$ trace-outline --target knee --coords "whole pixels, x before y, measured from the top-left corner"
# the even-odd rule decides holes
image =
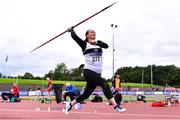
[[[76,100],[77,102],[81,102],[88,98],[90,96],[85,95],[81,95],[77,97]]]
[[[105,89],[109,87],[109,83],[108,85],[107,81],[102,81],[100,85],[103,89]]]

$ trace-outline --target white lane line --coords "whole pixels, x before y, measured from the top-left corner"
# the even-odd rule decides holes
[[[180,116],[174,115],[161,115],[163,114],[159,115],[147,114],[133,114],[119,113],[109,113],[97,112],[96,114],[93,112],[79,112],[81,111],[75,112],[72,111],[68,113],[71,114],[83,114],[98,115],[114,115],[112,116],[116,115],[120,116],[118,115],[125,116],[137,116],[144,117],[142,116],[147,117],[147,116],[152,117],[163,117],[163,118],[167,117],[170,118],[168,117],[175,118],[180,118]],[[32,110],[27,110],[23,109],[25,110],[20,109],[22,110],[14,109],[0,109],[0,111],[4,111],[19,112],[37,112],[52,113],[64,113],[61,111],[54,111],[42,110],[38,111]]]

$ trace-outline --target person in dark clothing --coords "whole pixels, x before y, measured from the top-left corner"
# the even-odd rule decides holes
[[[74,100],[77,95],[76,89],[74,85],[73,85],[68,82],[67,84],[66,82],[66,87],[62,94],[65,102],[67,100],[65,99],[69,96],[72,102],[72,100]]]
[[[103,102],[103,98],[101,97],[102,96],[96,93],[93,93],[93,100],[92,98],[91,102]]]
[[[3,101],[6,101],[14,97],[14,94],[10,93],[2,93],[2,97]]]
[[[69,32],[71,33],[71,36],[75,41],[81,48],[84,56],[85,58],[85,64],[83,72],[83,76],[85,81],[86,81],[86,86],[83,94],[79,96],[73,101],[69,104],[68,109],[68,111],[72,109],[72,106],[83,101],[89,97],[95,89],[98,86],[102,87],[104,94],[109,101],[111,103],[114,105],[114,109],[118,112],[123,112],[127,110],[123,108],[122,108],[118,105],[116,103],[113,97],[113,95],[110,89],[109,85],[105,79],[101,77],[102,69],[102,55],[103,53],[102,48],[108,48],[108,45],[100,40],[96,41],[96,34],[94,30],[90,29],[85,33],[86,38],[84,41],[76,35],[73,28],[69,28],[68,31]]]
[[[62,101],[62,90],[64,89],[62,89],[64,85],[62,84],[53,84],[52,87],[54,89],[55,99],[57,104],[61,103]]]
[[[144,101],[142,102],[146,103],[146,100],[144,100],[145,98],[145,96],[138,94],[137,97],[137,101],[139,102]]]

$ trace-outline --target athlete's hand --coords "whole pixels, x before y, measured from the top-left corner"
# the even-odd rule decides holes
[[[67,32],[71,32],[73,28],[74,27],[71,27],[67,29]]]
[[[67,93],[67,91],[63,91],[62,94],[64,97],[65,93]]]

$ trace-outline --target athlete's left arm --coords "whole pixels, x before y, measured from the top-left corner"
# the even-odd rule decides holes
[[[96,45],[101,47],[104,48],[108,48],[108,44],[105,43],[99,40],[98,40],[96,44]]]

